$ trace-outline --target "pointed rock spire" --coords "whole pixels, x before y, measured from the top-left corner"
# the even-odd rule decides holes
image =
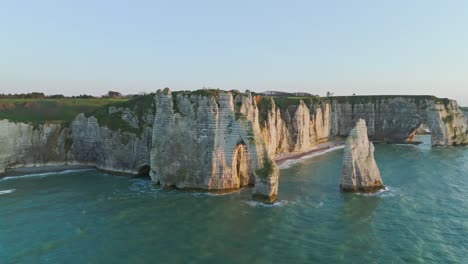
[[[379,169],[374,158],[374,145],[369,141],[367,133],[367,128],[365,120],[359,119],[356,124],[356,125],[351,131],[347,139],[344,152],[341,183],[340,187],[342,191],[355,192],[374,192],[384,188]]]

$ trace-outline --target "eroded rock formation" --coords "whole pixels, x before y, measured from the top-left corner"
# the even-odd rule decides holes
[[[431,96],[354,96],[350,97],[336,97],[332,98],[331,112],[331,122],[330,133],[334,136],[340,136],[344,137],[348,135],[357,120],[361,118],[366,120],[369,136],[373,140],[394,143],[400,143],[405,142],[409,135],[417,129],[422,123],[427,124],[432,134],[432,145],[459,145],[468,143],[468,132],[463,113],[454,100],[445,99],[441,99]]]
[[[455,145],[468,143],[467,124],[455,101],[428,96],[359,96],[323,98],[317,97],[307,97],[268,96],[234,91],[202,90],[191,92],[172,92],[167,89],[154,96],[148,95],[123,103],[106,107],[87,116],[79,114],[70,125],[51,124],[33,125],[0,120],[0,174],[7,168],[30,166],[79,164],[91,165],[106,170],[136,174],[149,169],[153,180],[167,186],[227,191],[249,185],[254,187],[254,196],[272,202],[277,195],[278,183],[278,170],[273,159],[284,153],[308,151],[316,148],[318,144],[334,138],[347,136],[359,118],[367,120],[369,139],[391,142],[404,142],[422,123],[427,124],[432,134],[432,145]]]
[[[71,124],[71,141],[72,143],[70,151],[74,158],[75,163],[95,166],[100,169],[116,172],[138,174],[143,167],[150,165],[150,155],[152,139],[152,131],[151,127],[144,127],[140,133],[133,133],[125,131],[114,131],[104,126],[100,126],[96,118],[92,116],[86,118],[84,114],[79,114]]]
[[[23,123],[17,123],[6,120],[0,120],[0,174],[4,172],[6,168],[31,167],[53,165],[66,165],[68,160],[74,160],[67,154],[68,144],[67,137],[69,129],[57,124],[32,125]]]
[[[275,201],[278,187],[278,170],[268,154],[265,144],[261,136],[258,120],[258,109],[251,95],[237,95],[235,99],[232,93],[220,91],[213,94],[180,93],[174,94],[168,89],[156,93],[156,110],[153,131],[153,142],[151,154],[151,176],[154,182],[158,182],[163,186],[173,186],[179,188],[190,188],[223,191],[227,191],[250,185],[254,187],[253,191],[254,195],[266,201]]]
[[[374,158],[374,148],[373,143],[369,141],[367,134],[368,133],[365,120],[359,119],[347,138],[344,153],[342,169],[342,174],[340,187],[342,191],[351,192],[373,192],[384,188],[379,169]]]

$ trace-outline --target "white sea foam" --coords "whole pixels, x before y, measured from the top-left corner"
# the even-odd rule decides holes
[[[322,202],[320,202],[320,203],[314,206],[314,207],[319,208],[323,207],[324,203]]]
[[[209,196],[224,196],[233,194],[237,194],[241,192],[242,190],[243,189],[238,189],[240,190],[237,190],[229,192],[223,192],[225,193],[221,192],[219,193],[211,192],[201,193],[206,195]]]
[[[139,180],[134,180],[134,181],[129,187],[130,191],[134,192],[135,193],[140,193],[144,194],[153,193],[158,193],[160,190],[160,188],[155,188],[152,182],[148,180],[143,180],[137,179]]]
[[[389,187],[390,186],[385,186],[384,189],[382,189],[374,193],[356,193],[359,195],[365,196],[380,197],[384,198],[388,197],[392,197],[399,196],[400,194],[400,192],[396,189]]]
[[[0,190],[0,195],[4,194],[8,194],[13,192],[17,189],[11,189],[9,190]]]
[[[416,147],[419,145],[413,144],[393,144],[396,146],[403,146],[412,147]]]
[[[2,178],[0,178],[0,181],[12,180],[17,179],[27,178],[36,177],[45,177],[53,175],[58,175],[74,173],[78,172],[94,170],[95,169],[75,169],[71,170],[67,170],[56,172],[49,172],[43,173],[29,174],[14,176],[9,176]]]
[[[261,202],[250,200],[249,201],[245,201],[245,203],[253,207],[266,207],[270,208],[277,207],[281,207],[286,206],[289,202],[286,200],[282,200],[275,202],[272,204],[268,204]]]
[[[346,146],[342,145],[337,146],[331,147],[330,148],[318,151],[302,157],[295,159],[293,159],[287,160],[277,167],[280,169],[286,169],[290,167],[294,164],[298,163],[311,158],[314,157],[322,155],[336,150],[342,149]]]

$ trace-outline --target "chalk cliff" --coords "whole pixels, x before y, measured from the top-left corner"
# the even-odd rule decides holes
[[[0,174],[4,172],[6,168],[29,167],[52,165],[65,165],[71,157],[66,153],[69,147],[67,139],[69,129],[59,124],[32,125],[23,123],[17,123],[6,120],[0,120]]]
[[[268,154],[265,144],[261,136],[258,120],[258,111],[255,102],[250,94],[244,95],[239,94],[234,98],[232,93],[220,91],[209,91],[197,93],[173,93],[168,89],[156,93],[156,108],[151,156],[151,176],[154,181],[158,182],[163,186],[173,186],[179,188],[188,188],[227,191],[250,185],[254,185],[253,194],[262,199],[270,202],[276,199],[278,184],[278,169]]]
[[[330,112],[330,105],[325,101],[312,102],[311,100],[294,99],[285,100],[285,98],[276,98],[257,96],[255,100],[259,102],[258,106],[260,113],[260,125],[262,136],[268,147],[268,152],[273,158],[277,155],[292,152],[298,152],[310,150],[316,148],[319,143],[328,141],[330,136],[329,132]]]
[[[344,153],[342,171],[341,183],[340,187],[342,191],[357,192],[373,192],[383,188],[383,184],[378,166],[377,165],[374,158],[374,148],[373,143],[368,140],[366,123],[364,119],[359,119],[347,138]]]
[[[97,119],[93,116],[87,117],[83,114],[79,114],[71,124],[71,152],[76,163],[96,166],[97,168],[110,171],[137,174],[143,173],[150,164],[149,158],[150,156],[152,131],[151,127],[147,127],[142,130],[141,134],[133,133],[120,130],[114,131],[107,127],[99,125]]]
[[[7,168],[50,165],[85,164],[106,170],[136,174],[150,173],[153,180],[165,186],[223,191],[227,191],[247,186],[253,186],[254,196],[271,202],[276,198],[278,186],[278,170],[273,159],[285,153],[306,151],[316,148],[319,143],[347,136],[359,118],[366,120],[369,139],[390,142],[404,142],[422,123],[431,129],[433,145],[456,145],[468,143],[467,125],[462,112],[455,101],[428,96],[358,96],[321,98],[313,96],[269,96],[247,92],[212,90],[173,92],[167,89],[156,94],[143,96],[133,100],[104,107],[88,115],[81,114],[68,124],[49,123],[36,125],[0,120],[0,174]]]
[[[357,120],[361,118],[365,119],[367,124],[369,137],[373,140],[395,143],[405,142],[409,135],[422,124],[426,124],[430,128],[432,135],[432,145],[453,145],[468,144],[467,126],[464,120],[464,114],[458,106],[455,100],[441,99],[431,96],[353,96],[351,97],[333,97],[331,105],[331,122],[330,133],[334,136],[347,136]]]

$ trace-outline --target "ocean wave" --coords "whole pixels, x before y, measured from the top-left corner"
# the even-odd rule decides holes
[[[346,146],[342,145],[337,146],[331,147],[330,148],[318,151],[302,157],[295,159],[293,159],[287,160],[277,167],[280,169],[285,169],[289,168],[293,165],[300,162],[310,158],[322,155],[336,150],[342,149]]]
[[[0,190],[0,195],[4,194],[8,194],[13,192],[17,190],[15,189],[12,189],[8,190]]]
[[[130,192],[146,194],[151,193],[156,193],[160,191],[160,188],[155,188],[152,182],[147,180],[143,180],[137,179],[139,180],[134,180],[134,181],[129,187]]]
[[[313,206],[316,208],[320,208],[323,207],[324,203],[322,201],[317,204]]]
[[[376,192],[372,193],[357,193],[358,195],[375,197],[379,197],[383,198],[400,196],[401,195],[400,191],[394,188],[388,187],[390,186],[385,186],[384,189],[382,189]]]
[[[220,193],[205,191],[207,192],[191,192],[190,195],[195,196],[224,196],[242,193],[243,189],[237,189],[239,190],[235,190],[227,192],[218,192]]]
[[[289,202],[287,200],[283,200],[277,201],[272,204],[268,204],[261,202],[250,200],[249,201],[245,201],[245,203],[253,207],[264,207],[271,208],[278,207],[282,207],[286,206]]]
[[[58,175],[74,173],[79,172],[95,170],[93,169],[73,169],[71,170],[66,170],[57,172],[53,172],[39,173],[29,174],[14,176],[9,176],[1,178],[0,181],[12,180],[25,178],[38,177],[45,177],[53,175]]]

